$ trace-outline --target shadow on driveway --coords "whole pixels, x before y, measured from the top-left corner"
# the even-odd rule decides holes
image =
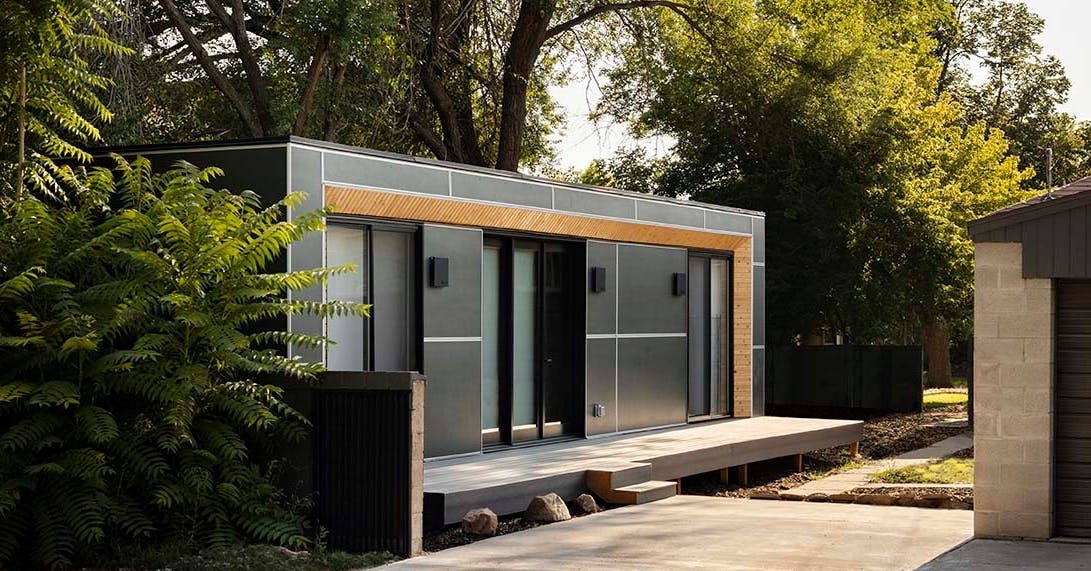
[[[964,541],[972,533],[972,511],[819,503],[746,500],[698,496],[679,496],[658,502],[622,508],[490,539],[398,563],[394,567],[435,569],[751,569],[767,571],[773,569],[843,570],[848,569],[914,569]]]

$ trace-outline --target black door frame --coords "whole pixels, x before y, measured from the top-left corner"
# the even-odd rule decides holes
[[[706,312],[711,313],[711,259],[723,259],[727,266],[727,283],[725,304],[728,322],[726,333],[728,341],[726,365],[727,377],[724,389],[727,393],[726,402],[726,411],[722,414],[713,412],[716,406],[710,399],[709,406],[710,414],[693,416],[689,415],[689,362],[688,358],[689,344],[693,339],[688,330],[690,319],[690,305],[688,297],[686,305],[687,319],[687,422],[699,422],[734,417],[734,353],[735,345],[734,332],[735,328],[733,303],[735,290],[734,252],[696,250],[692,249],[688,251],[686,270],[689,275],[689,258],[700,258],[707,261],[707,268],[704,286],[708,296],[703,300]],[[705,351],[706,357],[711,355],[711,331],[706,331],[705,340]],[[715,373],[710,368],[709,372],[710,376]],[[712,382],[711,377],[709,381],[710,387]]]
[[[499,323],[498,372],[499,431],[482,432],[482,443],[484,449],[536,443],[544,440],[582,435],[583,419],[579,412],[582,408],[583,394],[574,395],[580,402],[572,402],[572,421],[558,430],[547,430],[546,423],[543,345],[545,333],[544,307],[545,303],[545,252],[548,247],[560,245],[570,254],[568,264],[573,271],[568,272],[572,297],[569,304],[573,316],[569,333],[573,386],[583,390],[585,386],[583,375],[584,351],[583,342],[585,327],[578,327],[584,323],[585,303],[577,303],[585,293],[580,286],[583,282],[582,269],[586,253],[583,241],[516,234],[488,234],[484,235],[483,246],[499,247],[499,278],[500,286],[498,312]],[[512,411],[514,404],[513,384],[514,378],[514,252],[516,248],[532,249],[536,252],[535,267],[536,288],[534,306],[535,320],[534,343],[534,406],[536,420],[533,428],[528,427],[518,432],[513,425]]]

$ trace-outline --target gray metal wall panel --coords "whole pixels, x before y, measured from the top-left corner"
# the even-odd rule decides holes
[[[753,221],[753,241],[752,245],[753,251],[752,256],[753,262],[765,263],[765,220],[762,218],[755,218]]]
[[[448,171],[441,169],[381,160],[365,157],[358,157],[337,153],[324,153],[325,167],[325,179],[332,183],[343,183],[363,186],[442,195],[449,195],[449,186]]]
[[[615,333],[616,325],[617,272],[616,259],[617,245],[611,243],[587,242],[587,270],[588,274],[587,303],[587,334]],[[607,288],[605,292],[590,292],[590,271],[591,267],[605,267],[607,274]]]
[[[753,349],[752,362],[752,416],[763,416],[765,412],[765,351],[762,347]]]
[[[715,211],[708,211],[705,215],[705,227],[709,229],[728,231],[748,234],[752,234],[752,217],[746,215]]]
[[[687,347],[686,338],[670,338],[623,338],[618,340],[618,398],[617,411],[620,430],[627,430],[687,422]]]
[[[464,229],[426,225],[423,230],[422,276],[424,284],[423,307],[424,337],[479,337],[481,333],[481,297],[482,231],[475,229]],[[429,261],[430,257],[443,257],[449,260],[449,286],[440,288],[429,287]]]
[[[321,170],[321,153],[317,151],[292,147],[289,153],[291,174],[290,187],[293,191],[305,192],[307,196],[303,204],[292,212],[293,216],[297,214],[314,211],[322,208],[324,203]],[[306,236],[300,241],[290,246],[291,269],[296,270],[320,267],[325,266],[324,235],[320,233],[313,233]],[[291,331],[317,335],[323,334],[325,330],[322,319],[312,316],[299,315],[291,317]],[[317,301],[323,301],[323,286],[317,285],[293,294],[294,299]],[[325,356],[322,351],[304,348],[292,348],[291,352],[293,356],[299,356],[307,360],[325,362]]]
[[[754,266],[752,275],[753,279],[753,286],[752,293],[753,297],[752,316],[753,329],[752,330],[752,344],[761,346],[765,344],[765,335],[766,331],[765,324],[765,266]]]
[[[586,343],[586,396],[585,429],[587,435],[593,435],[611,433],[615,431],[617,410],[616,401],[615,347],[616,339],[588,339]],[[602,417],[592,417],[593,405],[596,403],[605,405],[606,414]]]
[[[432,342],[424,344],[424,372],[428,378],[425,393],[425,456],[432,457],[475,452],[481,449],[481,382],[481,342]]]
[[[637,218],[641,220],[702,228],[704,224],[704,211],[699,208],[694,208],[666,203],[660,203],[645,201],[640,201],[637,207]]]
[[[548,186],[486,176],[457,172],[450,172],[452,196],[544,208],[552,208],[552,188]]]
[[[680,249],[621,244],[619,248],[618,288],[618,333],[677,333],[686,331],[686,296],[673,296],[672,287],[672,273],[687,273],[687,250]]]
[[[554,187],[554,209],[571,212],[632,219],[635,215],[635,201],[630,198],[607,194],[577,191],[560,187]]]

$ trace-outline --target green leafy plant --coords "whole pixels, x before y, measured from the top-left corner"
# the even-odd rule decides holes
[[[59,207],[32,197],[17,201],[0,215],[0,562],[62,568],[127,541],[180,541],[199,549],[245,540],[298,547],[308,543],[303,517],[291,509],[269,475],[273,445],[301,437],[308,422],[282,400],[282,380],[314,380],[322,365],[284,356],[283,346],[322,347],[324,338],[284,331],[288,315],[367,315],[367,305],[291,300],[288,293],[319,284],[330,275],[355,269],[350,266],[288,272],[269,272],[289,244],[322,227],[324,211],[283,220],[284,209],[301,204],[299,193],[264,208],[253,193],[237,194],[208,187],[219,171],[182,164],[164,174],[153,174],[148,160],[118,160],[116,170],[95,169],[86,179],[87,192]]]

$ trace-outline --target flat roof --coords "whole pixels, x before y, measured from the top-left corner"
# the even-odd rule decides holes
[[[254,147],[258,146],[299,145],[405,162],[444,168],[452,170],[487,174],[499,177],[622,196],[706,208],[712,210],[741,214],[764,218],[764,212],[645,193],[623,190],[600,186],[563,181],[516,172],[389,152],[295,136],[279,136],[225,141],[201,141],[158,144],[91,147],[85,149],[96,157],[107,153],[128,154],[137,154],[150,152],[193,151]]]

